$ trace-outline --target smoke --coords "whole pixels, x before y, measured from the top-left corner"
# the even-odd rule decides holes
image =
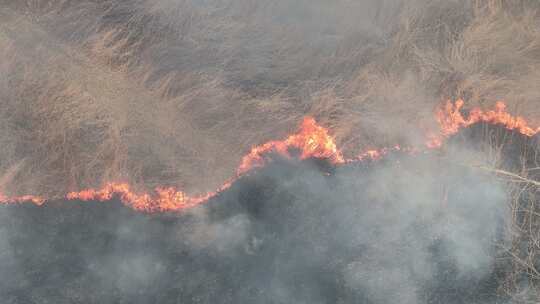
[[[250,220],[246,215],[242,214],[236,215],[222,221],[212,222],[205,213],[205,209],[203,208],[200,210],[195,210],[196,214],[192,223],[179,225],[177,235],[178,241],[182,242],[191,248],[198,251],[211,251],[217,254],[226,256],[235,254],[239,251],[248,251],[250,247],[250,240],[248,239],[250,227]]]
[[[503,208],[507,199],[503,185],[489,177],[467,173],[467,170],[458,170],[436,159],[432,159],[419,163],[378,167],[372,180],[361,189],[370,200],[369,206],[363,206],[362,215],[357,219],[349,224],[359,243],[367,248],[365,253],[347,265],[345,274],[348,284],[367,293],[372,303],[424,303],[429,300],[423,298],[422,290],[434,282],[441,284],[454,284],[445,280],[444,272],[452,273],[458,285],[462,282],[473,282],[477,279],[488,277],[494,269],[494,245],[501,236],[496,233],[508,218],[508,211]],[[451,302],[453,299],[445,299],[443,303]],[[467,185],[475,184],[473,190]],[[452,161],[464,161],[457,158]],[[444,297],[443,290],[439,296]]]
[[[17,268],[17,262],[15,258],[14,253],[9,243],[8,238],[9,232],[4,229],[0,230],[0,267],[2,274],[2,280],[6,286],[15,287],[22,278],[21,274]]]
[[[413,155],[396,153],[381,161],[358,163],[332,168],[315,161],[274,160],[272,164],[239,180],[228,190],[206,204],[177,215],[162,214],[146,215],[129,210],[117,202],[54,203],[41,207],[31,205],[2,207],[2,269],[12,270],[11,280],[3,280],[0,289],[1,298],[17,303],[39,303],[43,298],[58,303],[78,302],[183,303],[392,303],[492,303],[505,298],[494,298],[501,280],[497,274],[508,266],[498,264],[498,246],[508,246],[507,226],[511,218],[506,206],[508,199],[506,185],[492,175],[478,170],[473,166],[492,161],[487,153],[457,143],[444,153]]]
[[[368,147],[420,143],[434,126],[433,109],[441,100],[461,97],[480,107],[504,98],[513,112],[538,120],[540,9],[536,1],[413,1],[232,0],[2,1],[0,8],[0,190],[9,194],[60,194],[113,181],[127,181],[140,189],[172,185],[194,192],[214,189],[231,175],[250,146],[287,135],[305,114],[314,115],[333,132],[348,156]],[[491,163],[492,154],[458,146],[445,158],[431,155],[412,157],[398,155],[383,163],[345,166],[328,173],[317,164],[280,162],[247,177],[208,205],[178,216],[133,214],[115,205],[91,203],[87,206],[49,208],[2,206],[0,212],[0,299],[7,303],[121,303],[434,303],[489,302],[499,284],[496,242],[515,247],[506,229],[509,219],[507,184],[466,165]]]

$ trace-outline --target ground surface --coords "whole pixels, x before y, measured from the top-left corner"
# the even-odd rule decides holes
[[[417,155],[395,153],[380,161],[357,163],[334,167],[321,160],[295,161],[276,159],[272,164],[237,181],[231,188],[203,206],[178,214],[143,214],[128,209],[115,200],[108,202],[52,202],[45,206],[24,205],[2,206],[0,226],[0,267],[3,279],[0,284],[1,303],[303,303],[492,303],[506,299],[498,289],[512,263],[501,258],[496,244],[505,244],[505,223],[510,215],[504,206],[507,198],[500,181],[480,170],[468,166],[486,157],[481,144],[469,145],[464,157],[463,142],[487,132],[531,148],[535,141],[508,131],[478,126],[456,136],[444,150]],[[514,160],[508,159],[507,166],[513,166]],[[503,153],[515,154],[514,149]]]

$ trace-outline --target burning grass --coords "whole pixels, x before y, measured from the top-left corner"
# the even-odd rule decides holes
[[[436,125],[432,113],[441,100],[461,98],[486,110],[497,100],[505,100],[510,111],[522,115],[534,123],[537,118],[538,46],[538,5],[532,1],[393,1],[337,2],[331,5],[318,1],[300,1],[293,5],[284,1],[239,1],[223,8],[214,2],[201,6],[194,2],[146,1],[5,1],[1,4],[2,82],[2,173],[14,168],[20,169],[4,182],[3,191],[21,195],[29,191],[45,195],[59,195],[82,188],[97,187],[113,180],[128,182],[142,192],[160,186],[180,186],[190,193],[200,193],[216,188],[234,172],[241,158],[255,145],[286,136],[304,116],[310,115],[334,132],[337,144],[349,158],[371,147],[417,144]],[[308,20],[326,20],[321,24],[314,24]]]
[[[458,130],[481,130],[488,143],[483,149],[492,163],[468,164],[469,168],[501,179],[509,193],[508,206],[511,211],[510,240],[499,247],[503,273],[498,293],[509,295],[519,304],[538,301],[538,175],[537,148],[531,148],[533,140],[516,141],[516,132],[493,133],[493,128],[468,128],[487,122],[501,124],[534,138],[539,124],[540,40],[540,8],[537,0],[384,1],[263,1],[254,0],[204,1],[132,0],[85,1],[56,0],[0,1],[0,189],[4,201],[43,203],[40,197],[53,198],[91,199],[135,201],[136,209],[169,210],[220,199],[219,193],[231,186],[228,179],[242,162],[240,173],[267,163],[264,153],[270,150],[285,158],[322,156],[351,167],[353,159],[358,166],[372,166],[370,161],[423,147],[428,136],[428,147],[440,147],[446,137],[459,138]],[[464,112],[459,104],[445,108],[454,115],[452,121],[441,120],[444,132],[439,134],[433,112],[441,100],[467,100],[467,108]],[[287,136],[307,114],[329,129],[314,136]],[[69,288],[82,293],[76,285],[94,281],[85,275]],[[221,223],[201,235],[208,239],[222,227]],[[318,163],[330,177],[335,167]],[[499,106],[492,110],[497,99],[506,101],[506,110]],[[199,196],[188,195],[214,189],[219,191]],[[47,202],[43,209],[26,208],[45,213],[51,208]],[[203,298],[189,283],[185,288]],[[261,144],[277,138],[285,139],[267,145]],[[524,117],[499,115],[507,111]],[[285,201],[298,194],[284,194]],[[59,240],[53,235],[48,235],[53,243]],[[33,192],[37,197],[19,196]],[[261,208],[249,205],[253,213]],[[302,229],[315,229],[307,224]],[[480,107],[467,113],[475,105]]]
[[[417,154],[395,151],[378,160],[366,160],[338,165],[316,159],[299,160],[275,154],[268,165],[240,178],[226,190],[208,200],[206,204],[177,213],[160,213],[148,214],[135,212],[120,203],[122,196],[110,196],[106,202],[52,201],[41,207],[32,204],[1,206],[2,219],[0,229],[11,245],[4,252],[16,252],[15,256],[2,258],[0,266],[13,278],[0,284],[4,298],[16,303],[30,299],[54,299],[58,303],[99,301],[105,303],[118,301],[174,303],[178,301],[212,303],[264,302],[290,298],[318,303],[337,302],[393,303],[399,299],[408,303],[449,303],[510,301],[514,303],[533,303],[538,292],[538,216],[536,176],[520,170],[537,162],[538,138],[526,136],[499,125],[476,123],[453,135],[443,149]]]

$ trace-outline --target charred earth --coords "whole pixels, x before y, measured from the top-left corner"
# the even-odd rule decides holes
[[[495,125],[480,123],[459,131],[441,149],[419,153],[394,152],[377,161],[371,160],[332,165],[321,159],[291,160],[276,156],[270,164],[242,177],[229,188],[203,205],[176,213],[141,213],[125,207],[116,199],[106,202],[52,201],[43,206],[28,204],[0,206],[0,272],[4,275],[0,285],[1,303],[331,303],[497,303],[509,299],[503,289],[514,264],[504,250],[514,244],[509,229],[513,216],[507,183],[501,172],[519,172],[525,163],[529,168],[538,167],[538,136],[528,137]],[[532,284],[529,278],[520,278],[521,284]]]

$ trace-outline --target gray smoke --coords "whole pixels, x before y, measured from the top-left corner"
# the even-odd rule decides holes
[[[504,98],[512,111],[537,120],[539,91],[540,8],[537,1],[403,0],[324,1],[320,0],[116,0],[94,1],[46,0],[26,1],[0,0],[0,191],[9,194],[41,193],[54,195],[124,179],[140,189],[171,185],[196,193],[214,189],[234,173],[235,166],[252,145],[288,135],[304,114],[313,115],[334,134],[348,156],[372,146],[423,145],[426,130],[436,130],[432,109],[442,100],[461,97],[483,106]],[[102,206],[47,209],[1,208],[0,222],[0,303],[441,303],[490,301],[498,281],[500,247],[516,246],[508,227],[516,216],[510,214],[508,187],[503,181],[470,166],[498,164],[492,153],[472,150],[467,143],[435,156],[401,157],[324,174],[319,167],[302,164],[291,173],[286,165],[268,168],[244,181],[212,203],[180,215],[136,215]],[[526,297],[535,292],[533,283],[522,287]]]

